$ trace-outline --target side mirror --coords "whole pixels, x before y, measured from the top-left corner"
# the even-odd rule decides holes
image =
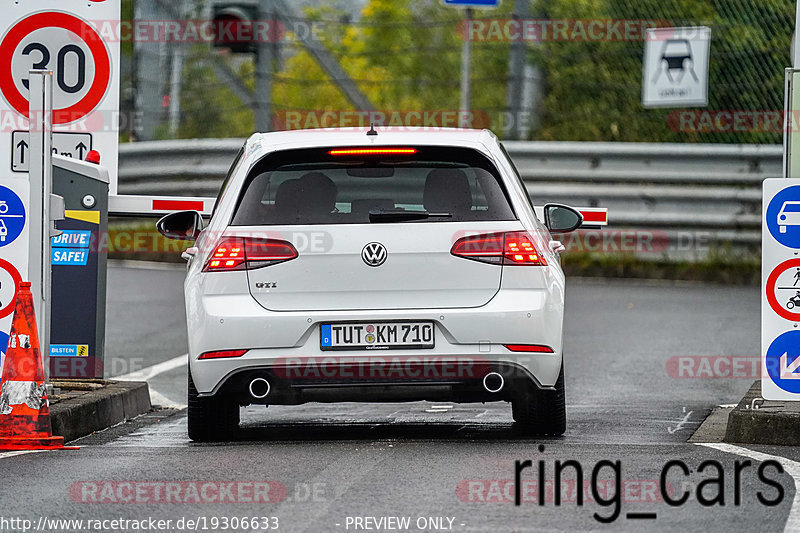
[[[196,240],[204,227],[204,223],[201,214],[196,211],[181,211],[166,215],[157,222],[157,231],[167,238],[178,240],[192,241]]]
[[[583,224],[583,217],[580,212],[571,207],[559,204],[546,204],[544,207],[545,226],[553,233],[567,233],[573,231],[578,228]]]

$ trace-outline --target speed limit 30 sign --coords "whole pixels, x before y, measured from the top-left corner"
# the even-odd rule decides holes
[[[31,15],[16,23],[0,42],[0,72],[11,72],[11,77],[0,77],[0,91],[13,109],[27,117],[29,102],[23,92],[28,90],[28,71],[32,68],[54,71],[54,124],[65,124],[84,118],[98,106],[108,90],[111,72],[111,62],[109,53],[100,35],[86,22],[71,14],[55,12]]]

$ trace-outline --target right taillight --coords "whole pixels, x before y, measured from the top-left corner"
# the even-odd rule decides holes
[[[533,240],[527,232],[508,232],[502,233],[485,234],[465,237],[456,241],[451,250],[452,255],[464,258],[499,265],[513,265],[546,266],[547,262],[535,247]]]
[[[290,242],[274,239],[270,239],[246,237],[233,237],[229,236],[221,239],[216,245],[203,270],[205,272],[215,272],[249,270],[268,266],[298,258],[298,252]]]

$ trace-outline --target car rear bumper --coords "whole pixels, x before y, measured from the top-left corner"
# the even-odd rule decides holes
[[[419,361],[416,368],[409,364],[399,366],[396,373],[387,372],[391,357],[376,370],[376,362],[372,361],[357,365],[332,359],[315,363],[315,372],[310,372],[295,363],[283,361],[268,365],[241,367],[224,376],[212,391],[201,396],[222,396],[235,400],[241,405],[255,404],[296,405],[309,402],[378,401],[441,401],[466,402],[511,401],[517,393],[531,389],[550,390],[554,388],[542,385],[533,374],[520,364],[506,361],[478,361],[479,357],[440,359],[434,363]]]
[[[401,363],[413,358],[460,359],[466,358],[479,365],[507,365],[520,368],[540,386],[551,387],[555,384],[561,367],[563,300],[546,290],[521,289],[517,290],[502,290],[487,304],[478,308],[345,311],[274,312],[265,310],[248,295],[203,296],[195,305],[187,298],[187,314],[189,330],[190,366],[195,385],[200,394],[215,394],[234,373],[254,369],[280,368],[291,359],[312,362],[316,358],[367,362],[377,356],[404,358]],[[435,347],[431,349],[403,349],[380,351],[323,351],[320,346],[320,325],[330,322],[365,321],[408,321],[433,321],[435,330]],[[227,359],[197,360],[205,352],[248,348],[245,356]],[[536,344],[550,347],[554,353],[519,353],[508,350],[504,344]],[[399,383],[396,379],[382,386],[393,387]],[[378,387],[362,380],[358,386]],[[484,375],[473,375],[477,379],[483,379]],[[424,388],[431,383],[421,383]]]

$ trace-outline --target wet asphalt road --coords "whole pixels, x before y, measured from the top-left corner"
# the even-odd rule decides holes
[[[563,439],[527,440],[514,435],[508,404],[345,404],[245,408],[241,439],[226,445],[191,444],[185,434],[186,367],[176,358],[187,352],[182,303],[182,270],[116,267],[109,270],[108,375],[126,374],[167,361],[176,361],[170,369],[148,379],[156,400],[171,407],[78,441],[81,450],[0,457],[0,518],[141,519],[149,517],[174,520],[167,530],[214,530],[211,520],[238,517],[277,517],[282,531],[349,531],[380,530],[527,531],[628,530],[782,531],[796,525],[795,484],[790,474],[765,473],[782,487],[783,495],[757,477],[758,460],[768,459],[752,450],[780,458],[789,471],[800,457],[794,448],[755,447],[720,450],[685,442],[715,406],[738,402],[753,380],[744,378],[685,379],[670,375],[668,361],[675,356],[758,356],[759,299],[758,288],[598,280],[572,280],[568,288],[565,345],[569,428]],[[530,496],[517,508],[512,499],[515,460],[543,461],[546,480],[553,480],[554,461],[578,460],[588,483],[594,474],[601,489],[615,477],[612,468],[598,469],[601,460],[619,461],[622,501],[613,502],[613,490],[598,493],[596,499],[609,498],[607,506],[588,500],[578,506],[566,482],[561,506],[554,504],[550,484],[544,506]],[[247,492],[234,503],[197,502],[180,492],[179,502],[114,503],[120,483],[131,482],[270,482],[270,503],[247,503]],[[698,501],[697,484],[717,470],[696,471],[704,460],[718,460],[722,468],[724,505],[703,506]],[[663,467],[669,460],[682,460],[691,472],[685,476],[674,468],[666,479],[675,494],[690,493],[687,503],[672,508],[661,499],[657,485]],[[360,517],[409,517],[410,527],[396,530]],[[743,469],[737,506],[733,462],[746,460],[740,453],[751,454],[754,466]],[[182,517],[205,520],[199,527],[179,529],[174,521]],[[102,503],[92,503],[92,486],[110,490]],[[238,524],[232,531],[263,531],[263,524]],[[779,504],[768,508],[757,500],[758,492]],[[538,476],[535,465],[521,476],[535,483]],[[609,525],[592,516],[611,517],[617,508],[620,516]],[[702,494],[711,497],[720,487],[706,486]],[[566,469],[565,479],[575,479],[574,469]],[[628,513],[656,513],[639,519]]]

